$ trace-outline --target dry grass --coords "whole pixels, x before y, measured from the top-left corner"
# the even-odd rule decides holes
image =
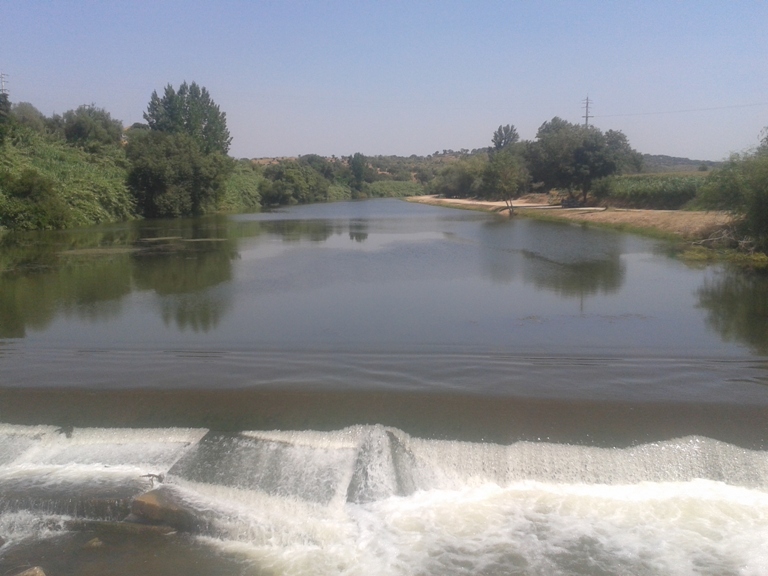
[[[666,210],[633,210],[611,209],[596,211],[561,209],[547,210],[547,215],[561,219],[621,227],[639,230],[652,230],[676,236],[690,240],[705,238],[731,222],[731,216],[723,212],[711,212]]]

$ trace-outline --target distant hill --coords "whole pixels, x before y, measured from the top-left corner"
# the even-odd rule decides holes
[[[689,172],[703,170],[702,167],[706,166],[708,170],[721,166],[723,162],[717,162],[705,160],[695,160],[687,158],[662,155],[643,154],[643,172],[651,173],[666,172]]]

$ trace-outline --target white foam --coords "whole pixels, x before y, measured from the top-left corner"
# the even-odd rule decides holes
[[[251,560],[255,574],[263,572],[294,576],[344,574],[352,575],[551,574],[661,574],[678,575],[731,573],[756,576],[768,573],[768,493],[706,480],[688,482],[615,485],[554,484],[528,481],[504,486],[488,484],[456,490],[422,490],[408,497],[394,497],[363,505],[347,504],[340,510],[302,506],[273,499],[268,503],[262,499],[250,511],[250,522],[263,522],[267,528],[252,542],[244,532],[239,539],[211,540],[226,551]]]
[[[55,515],[41,515],[26,511],[0,512],[0,533],[6,542],[0,550],[22,540],[30,538],[40,539],[58,535],[64,527],[64,523],[70,517]]]
[[[620,449],[519,442],[508,446],[411,438],[401,431],[380,426],[357,426],[333,432],[246,432],[239,435],[209,435],[196,450],[188,452],[204,436],[201,430],[73,430],[71,438],[49,429],[4,431],[26,447],[10,462],[0,465],[0,480],[10,479],[15,485],[78,482],[86,486],[134,478],[150,463],[162,471],[184,453],[188,456],[167,479],[209,523],[213,543],[252,562],[254,574],[335,575],[606,574],[737,574],[749,576],[768,573],[768,454],[705,438],[690,437]],[[0,515],[0,533],[35,533],[36,519]]]
[[[369,427],[363,426],[354,426],[332,432],[309,431],[282,431],[278,430],[268,431],[247,431],[239,432],[243,436],[277,442],[283,442],[320,449],[343,449],[356,447],[360,442],[363,435]]]

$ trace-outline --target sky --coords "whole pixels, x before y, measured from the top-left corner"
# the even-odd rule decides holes
[[[206,87],[227,118],[234,157],[294,156],[312,153],[324,155],[426,155],[447,149],[471,149],[489,146],[494,129],[503,124],[514,124],[522,139],[534,139],[539,126],[556,116],[575,123],[584,122],[584,99],[590,98],[590,123],[603,130],[621,130],[639,152],[717,161],[756,146],[768,118],[768,1],[694,1],[402,0],[230,1],[66,1],[0,0],[0,66],[12,102],[30,102],[45,114],[62,113],[83,104],[96,104],[127,125],[140,121],[153,91],[194,81]]]

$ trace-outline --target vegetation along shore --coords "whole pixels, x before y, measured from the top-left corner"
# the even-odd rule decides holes
[[[184,82],[177,88],[167,85],[161,95],[154,91],[143,115],[145,122],[126,127],[105,110],[89,104],[48,118],[28,102],[12,103],[8,94],[0,94],[0,231],[63,228],[139,218],[187,217],[212,213],[253,211],[280,205],[382,197],[411,197],[418,202],[468,208],[524,213],[527,217],[570,220],[683,239],[700,249],[734,251],[764,259],[768,246],[768,134],[764,131],[759,147],[719,163],[646,155],[634,151],[623,132],[574,124],[557,117],[543,123],[532,141],[521,141],[513,124],[501,125],[492,135],[489,148],[437,151],[427,156],[321,156],[313,154],[277,159],[235,159],[229,156],[230,137],[225,115],[205,88]]]

